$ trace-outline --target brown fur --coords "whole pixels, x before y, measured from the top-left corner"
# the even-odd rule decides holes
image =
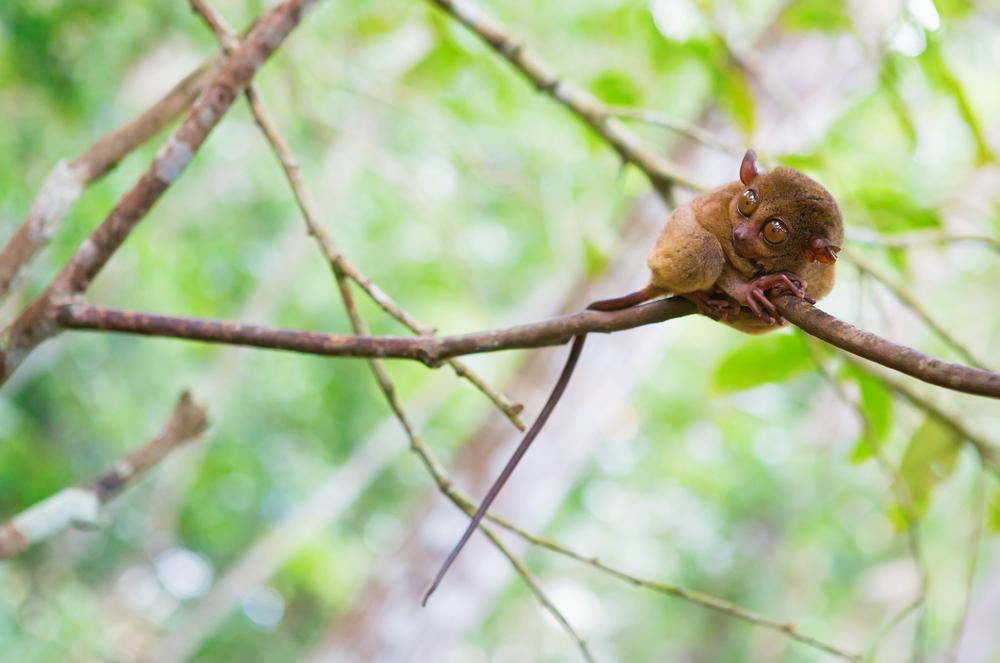
[[[794,169],[779,167],[767,173],[756,173],[755,156],[751,150],[745,159],[741,174],[748,182],[736,181],[701,195],[675,210],[665,225],[647,261],[651,272],[650,285],[665,294],[682,295],[699,291],[711,291],[713,299],[726,298],[739,303],[746,284],[760,275],[791,272],[807,282],[806,294],[819,300],[833,288],[836,266],[809,259],[809,242],[820,236],[839,246],[843,238],[842,216],[832,196],[818,183]],[[778,328],[755,315],[744,305],[735,316],[721,321],[747,333],[758,334]],[[758,231],[774,217],[781,218],[788,230],[788,238],[779,245],[769,245]],[[737,208],[738,198],[748,189],[752,189],[760,196],[758,206],[748,219]],[[741,226],[750,239],[739,241],[733,233]]]

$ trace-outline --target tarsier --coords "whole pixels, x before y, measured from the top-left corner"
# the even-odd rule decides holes
[[[740,179],[699,196],[672,212],[647,260],[652,275],[648,286],[627,296],[592,303],[587,309],[608,311],[626,308],[666,295],[682,296],[695,303],[700,313],[749,334],[765,333],[786,324],[769,298],[787,292],[814,303],[834,287],[835,263],[843,236],[842,215],[831,194],[817,182],[793,169],[780,167],[766,173],[758,172],[755,151],[748,149],[740,167]],[[538,435],[565,389],[581,351],[586,335],[575,336],[568,360],[544,408],[481,503],[466,532],[446,560],[424,598],[424,605],[460,552],[533,440]]]

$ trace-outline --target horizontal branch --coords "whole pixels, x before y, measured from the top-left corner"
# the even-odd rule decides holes
[[[1000,398],[1000,374],[946,362],[908,347],[899,345],[870,332],[852,326],[816,308],[804,300],[795,297],[783,296],[775,299],[775,305],[781,315],[804,331],[850,353],[931,384],[955,391],[994,398]]]
[[[609,333],[664,321],[694,313],[697,309],[690,301],[679,298],[670,298],[628,309],[610,312],[585,311],[542,322],[502,329],[448,337],[404,337],[337,335],[258,326],[218,320],[165,316],[70,304],[58,308],[57,323],[64,328],[116,332],[282,350],[326,356],[410,359],[420,361],[432,367],[438,367],[442,361],[455,356],[516,349],[536,348],[563,344],[576,335],[590,333]]]
[[[201,435],[207,426],[207,416],[204,408],[194,404],[189,392],[184,392],[180,397],[169,419],[157,437],[117,462],[108,470],[83,486],[68,488],[30,507],[0,527],[0,560],[9,558],[75,524],[97,524],[100,507],[121,492],[127,485],[158,464],[175,449]]]

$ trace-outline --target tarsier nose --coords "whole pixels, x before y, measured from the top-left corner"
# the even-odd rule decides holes
[[[739,225],[733,230],[733,234],[734,238],[741,241],[745,241],[749,239],[751,235],[752,231],[747,227],[743,225]]]

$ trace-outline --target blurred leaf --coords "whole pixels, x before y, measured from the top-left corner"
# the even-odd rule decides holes
[[[853,25],[847,13],[844,0],[799,0],[784,11],[782,18],[785,25],[788,29],[795,31],[821,30],[830,32],[849,28]]]
[[[591,92],[601,100],[610,105],[618,105],[635,106],[641,103],[641,92],[632,81],[624,72],[616,71],[606,71],[594,80],[591,84]]]
[[[724,393],[749,389],[766,383],[782,382],[800,374],[813,370],[815,365],[802,339],[797,335],[780,334],[755,338],[739,347],[721,359],[712,374],[711,381],[712,389],[718,393]]]
[[[842,375],[858,384],[860,392],[859,406],[865,417],[865,430],[849,457],[852,462],[859,463],[875,456],[871,444],[882,446],[892,426],[893,397],[891,391],[880,381],[869,374],[847,363],[841,370]]]
[[[730,65],[717,80],[716,94],[720,103],[731,115],[736,123],[746,133],[752,133],[754,126],[754,100],[750,89],[742,70]]]
[[[1000,491],[997,491],[988,507],[987,520],[987,525],[991,531],[1000,532]]]
[[[977,146],[976,162],[979,166],[997,159],[988,145],[983,134],[981,126],[972,109],[967,97],[960,83],[946,64],[936,41],[929,33],[927,39],[927,47],[917,58],[929,80],[943,92],[953,98],[958,108],[960,115],[972,133]]]
[[[937,10],[942,19],[949,18],[959,18],[974,9],[973,4],[968,0],[933,0]]]
[[[899,473],[909,490],[915,514],[919,517],[925,514],[931,490],[949,476],[953,471],[960,447],[960,437],[951,428],[928,416],[911,438],[900,465]]]
[[[880,74],[880,84],[895,114],[901,129],[909,141],[912,149],[916,144],[916,131],[909,111],[897,89],[897,85],[899,77],[898,64],[898,56],[890,53],[884,58],[882,70]]]
[[[778,157],[778,161],[781,165],[803,171],[817,171],[822,169],[826,164],[826,158],[814,151],[812,154],[804,155],[789,154]]]
[[[879,232],[886,233],[895,233],[918,229],[941,228],[941,222],[936,210],[919,207],[910,201],[906,195],[888,187],[867,187],[858,190],[853,194],[856,201],[864,207]]]
[[[589,237],[585,236],[584,241],[585,259],[586,263],[587,275],[592,278],[596,277],[604,273],[609,261],[609,257],[596,242],[592,241]]]

